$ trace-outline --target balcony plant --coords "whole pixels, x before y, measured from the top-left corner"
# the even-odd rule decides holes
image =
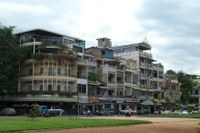
[[[88,79],[88,80],[92,81],[96,81],[100,79],[99,78],[98,74],[97,74],[93,72],[89,72]]]
[[[118,64],[117,67],[117,69],[122,70],[125,68],[125,65],[121,64]]]

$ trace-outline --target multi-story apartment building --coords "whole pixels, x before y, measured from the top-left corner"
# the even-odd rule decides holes
[[[162,97],[168,105],[166,106],[171,107],[179,103],[180,103],[180,98],[181,94],[180,89],[180,83],[179,83],[176,75],[169,74],[165,74],[164,82],[162,88],[163,92],[162,93]]]
[[[30,54],[28,58],[21,63],[19,67],[20,73],[19,72],[18,91],[18,97],[8,97],[6,101],[16,101],[29,104],[34,103],[52,105],[64,105],[62,106],[68,109],[74,108],[75,111],[79,105],[83,104],[88,103],[88,77],[90,72],[96,72],[96,62],[94,62],[93,56],[84,53],[85,41],[81,39],[64,35],[49,31],[41,29],[35,29],[23,32],[15,34],[21,47],[30,47]]]
[[[148,99],[149,98],[153,98],[154,93],[159,91],[161,90],[161,86],[163,82],[163,73],[164,69],[161,63],[154,63],[155,61],[152,56],[151,51],[151,47],[148,43],[144,42],[141,43],[137,43],[133,44],[116,46],[112,47],[112,48],[114,51],[114,57],[119,57],[121,58],[134,60],[136,63],[136,70],[140,73],[139,77],[140,89],[136,90],[134,90],[136,95],[142,100]]]
[[[139,79],[138,81],[139,74],[135,66],[136,64],[135,60],[120,58],[114,58],[113,55],[113,50],[109,47],[111,47],[111,44],[110,39],[106,38],[99,38],[98,41],[98,47],[91,47],[86,49],[85,52],[89,54],[92,54],[97,63],[97,72],[99,76],[99,80],[103,82],[103,86],[99,87],[103,89],[100,89],[94,93],[94,96],[97,96],[99,100],[103,103],[105,103],[101,106],[104,108],[112,108],[117,112],[121,109],[126,105],[128,104],[133,107],[137,107],[136,106],[139,101],[138,97],[134,96],[135,93],[133,91],[139,88],[138,83],[139,85]]]
[[[192,80],[195,85],[191,90],[190,93],[190,104],[193,104],[195,108],[198,108],[200,112],[200,76],[198,75],[188,75],[188,77]]]
[[[15,34],[18,40],[19,46],[23,47],[27,47],[30,49],[30,53],[27,57],[27,59],[22,62],[19,67],[18,96],[16,97],[4,97],[6,101],[25,103],[30,104],[34,103],[52,105],[59,105],[65,108],[66,113],[72,109],[76,112],[81,113],[88,109],[94,112],[97,110],[106,109],[113,109],[116,113],[128,106],[136,109],[140,102],[153,97],[156,93],[161,93],[161,85],[163,82],[163,66],[159,63],[154,63],[151,52],[150,54],[151,46],[146,42],[113,47],[109,38],[101,38],[97,39],[98,43],[98,47],[92,47],[85,49],[85,41],[76,37],[72,37],[42,29],[35,29]]]

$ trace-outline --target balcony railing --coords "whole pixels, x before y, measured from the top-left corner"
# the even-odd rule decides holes
[[[145,62],[140,62],[140,66],[146,67],[150,68],[148,67],[152,67],[152,64],[144,63]]]
[[[152,54],[145,52],[139,51],[139,53],[140,55],[148,58],[152,58]]]
[[[108,81],[109,84],[115,84],[117,82],[113,81]]]
[[[103,67],[103,69],[107,69],[109,71],[115,72],[116,70],[117,69],[113,66],[109,65],[105,65],[101,67]]]
[[[98,63],[88,60],[84,59],[80,59],[80,57],[77,61],[78,63],[92,66],[96,66],[97,64]]]
[[[121,81],[117,81],[118,84],[123,84],[125,82]]]

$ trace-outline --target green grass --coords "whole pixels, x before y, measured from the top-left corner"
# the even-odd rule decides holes
[[[141,116],[150,117],[162,117],[175,118],[200,118],[200,114],[166,114],[154,115],[148,114],[150,115],[143,115]]]
[[[13,118],[0,118],[0,132],[22,131],[27,130],[36,130],[53,129],[70,128],[74,128],[93,127],[112,126],[128,125],[137,124],[145,124],[150,123],[150,122],[138,120],[117,120],[99,119],[85,119],[69,117],[65,117],[39,118],[33,119],[33,120],[29,118],[15,118],[11,117]]]
[[[200,133],[200,128],[197,128],[196,133]]]

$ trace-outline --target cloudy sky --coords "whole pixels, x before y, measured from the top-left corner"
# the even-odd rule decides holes
[[[155,59],[164,64],[165,70],[169,69],[173,69],[177,71],[181,70],[187,73],[200,74],[200,68],[199,70],[200,62],[199,60],[200,56],[200,19],[199,15],[200,9],[200,0],[55,0],[0,0],[0,23],[4,25],[13,25],[17,26],[16,31],[22,31],[34,28],[42,28],[62,33],[68,35],[79,37],[87,41],[87,46],[96,46],[96,38],[103,37],[108,37],[112,39],[113,45],[132,43],[143,41],[145,37],[152,46],[152,53]]]

